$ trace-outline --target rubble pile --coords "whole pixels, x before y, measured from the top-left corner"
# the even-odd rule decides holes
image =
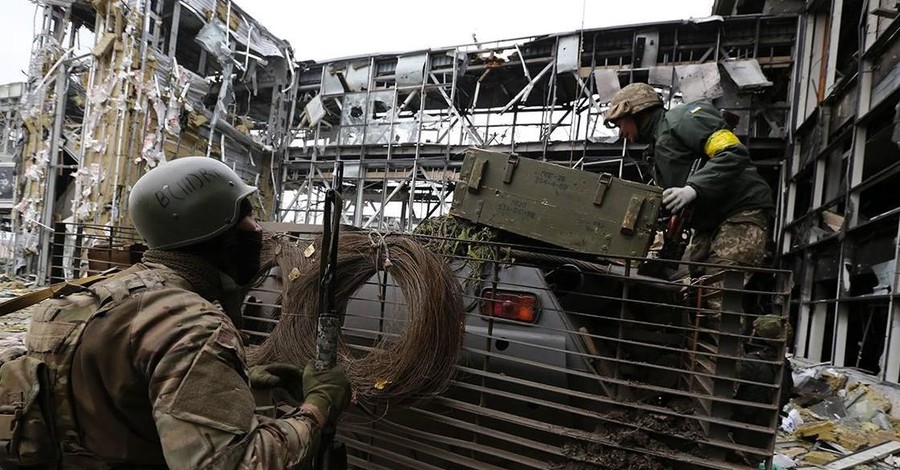
[[[900,468],[900,386],[879,381],[874,377],[852,369],[794,363],[794,396],[784,410],[788,414],[782,420],[772,468],[882,469]]]
[[[4,351],[12,347],[24,347],[24,338],[27,331],[30,320],[33,307],[20,310],[4,316],[0,317],[0,352]],[[34,289],[21,282],[0,277],[0,302],[31,292]]]

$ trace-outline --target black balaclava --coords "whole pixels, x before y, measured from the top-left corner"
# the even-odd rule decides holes
[[[219,264],[222,270],[233,279],[235,283],[241,286],[249,285],[259,272],[261,263],[260,257],[262,248],[262,232],[241,230],[232,227],[222,235],[221,252],[222,259]],[[244,199],[241,204],[241,209],[237,221],[241,220],[252,212],[252,206],[248,200]]]

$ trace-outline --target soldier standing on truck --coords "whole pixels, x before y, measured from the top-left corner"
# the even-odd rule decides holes
[[[342,367],[322,371],[283,364],[271,364],[247,369],[241,335],[230,318],[238,315],[245,288],[259,271],[262,236],[248,199],[257,189],[247,185],[228,166],[210,157],[183,157],[161,165],[139,179],[130,193],[129,208],[136,229],[151,248],[144,254],[143,261],[65,297],[46,301],[34,316],[26,340],[27,355],[2,365],[0,387],[5,397],[9,387],[34,390],[22,377],[41,377],[32,371],[49,371],[48,380],[40,381],[53,413],[36,413],[26,402],[19,415],[29,416],[24,434],[0,436],[4,444],[0,462],[54,468],[286,468],[308,463],[315,456],[321,430],[349,405],[349,381]],[[256,388],[280,386],[303,402],[279,420],[256,415],[251,385]]]
[[[760,266],[764,261],[769,228],[774,208],[772,190],[751,163],[748,149],[734,134],[716,108],[708,101],[698,101],[677,106],[667,111],[654,88],[644,83],[633,83],[621,89],[612,99],[606,115],[607,122],[619,128],[620,136],[630,141],[650,144],[653,162],[653,174],[656,184],[663,188],[663,204],[672,214],[692,205],[691,225],[694,232],[688,251],[689,260],[725,266]],[[695,276],[715,274],[725,269],[705,269],[698,266],[691,274]],[[695,173],[690,172],[696,159],[703,159],[703,164]]]
[[[763,264],[774,205],[772,190],[751,163],[748,149],[734,134],[717,109],[708,101],[695,101],[666,110],[657,92],[649,84],[633,83],[621,89],[612,99],[606,115],[607,122],[619,128],[620,136],[634,142],[649,144],[653,164],[652,169],[656,184],[663,188],[662,203],[672,215],[691,205],[690,224],[694,231],[688,251],[688,261],[711,263],[722,268],[692,267],[691,276],[712,276],[730,267],[743,266],[755,267]],[[741,379],[771,384],[777,369],[774,365],[750,362],[742,365]],[[743,400],[770,403],[769,397],[752,386],[742,385],[738,391],[738,397]],[[776,360],[770,348],[761,349],[749,344],[744,346],[746,356],[754,358],[754,351],[765,350],[765,360]],[[776,337],[771,321],[761,322],[756,321],[753,328],[762,328],[766,337]],[[707,306],[714,310],[721,310],[722,295],[712,295],[707,298]],[[785,364],[787,380],[782,377],[783,387],[790,389],[790,368]],[[737,412],[735,419],[751,422],[752,418]],[[738,433],[737,440],[744,442],[753,437]],[[698,169],[692,172],[696,159],[704,160]],[[783,327],[779,318],[778,327]]]

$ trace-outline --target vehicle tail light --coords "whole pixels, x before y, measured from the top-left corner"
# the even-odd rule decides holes
[[[520,292],[485,289],[481,295],[481,314],[487,316],[523,322],[532,323],[536,321],[540,307],[538,297],[533,294]]]

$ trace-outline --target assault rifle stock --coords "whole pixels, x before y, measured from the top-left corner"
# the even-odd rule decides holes
[[[343,162],[335,162],[333,173],[332,187],[326,191],[324,213],[319,273],[320,279],[317,338],[317,352],[314,365],[317,371],[327,370],[336,366],[341,326],[343,318],[335,308],[335,274],[337,266],[337,257],[342,201],[340,190],[342,184]],[[347,468],[347,460],[346,449],[343,443],[334,440],[336,428],[334,423],[328,423],[321,433],[321,443],[313,467],[317,470],[343,470]]]

